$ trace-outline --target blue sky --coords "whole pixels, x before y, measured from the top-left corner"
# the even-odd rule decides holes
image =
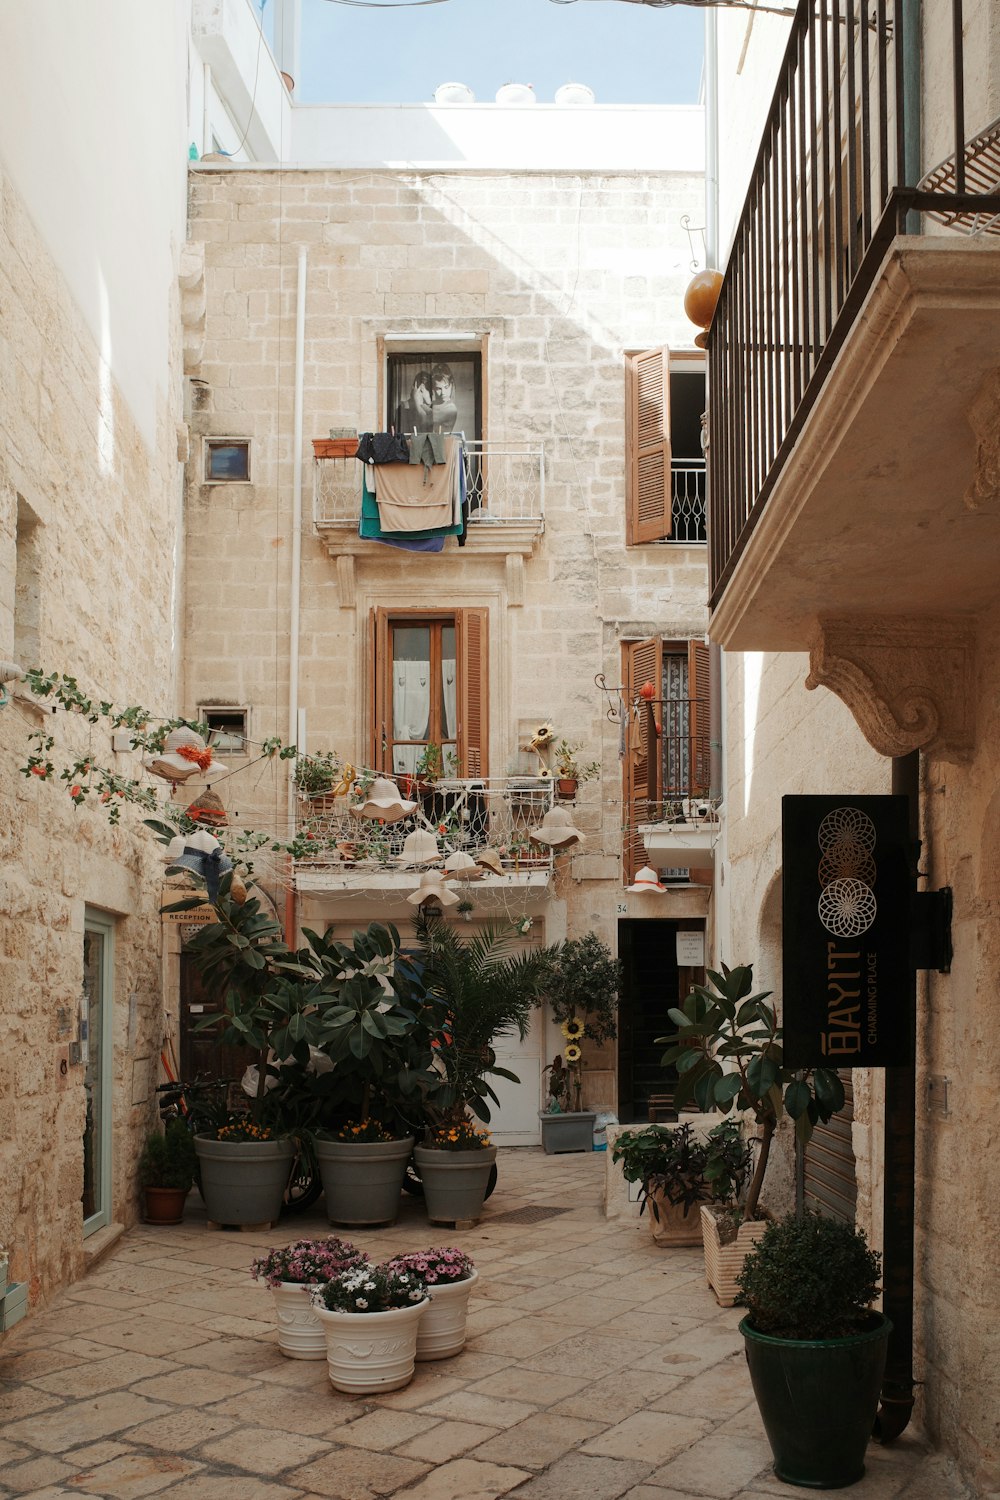
[[[439,82],[458,81],[470,85],[479,102],[491,102],[498,87],[509,80],[533,84],[539,102],[550,102],[558,86],[569,81],[588,83],[601,103],[697,103],[701,75],[704,11],[681,4],[664,10],[618,0],[579,0],[565,5],[546,0],[450,0],[421,6],[369,9],[323,0],[302,0],[302,77],[297,81],[296,96],[300,102],[416,102],[429,100]]]

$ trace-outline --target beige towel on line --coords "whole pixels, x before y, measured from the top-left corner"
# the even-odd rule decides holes
[[[435,465],[427,474],[422,466],[406,464],[384,464],[378,466],[376,496],[379,512],[379,527],[383,533],[412,531],[451,526],[454,522],[454,496],[456,485],[456,459],[458,444],[452,435],[446,438],[447,459],[443,465]]]

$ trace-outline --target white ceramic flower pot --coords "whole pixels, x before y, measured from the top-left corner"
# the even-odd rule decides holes
[[[278,1330],[278,1346],[281,1353],[290,1358],[313,1360],[322,1360],[326,1355],[326,1341],[325,1332],[311,1301],[312,1285],[292,1282],[282,1282],[279,1286],[270,1288],[275,1307]]]
[[[465,1345],[468,1304],[473,1285],[478,1279],[478,1273],[473,1270],[469,1277],[459,1281],[433,1283],[426,1288],[431,1302],[419,1324],[416,1348],[416,1360],[420,1362],[444,1359],[459,1354]]]
[[[408,1384],[414,1373],[418,1327],[430,1301],[425,1299],[418,1304],[376,1313],[331,1311],[318,1307],[313,1309],[325,1333],[329,1378],[335,1388],[349,1394],[359,1394],[394,1391]]]

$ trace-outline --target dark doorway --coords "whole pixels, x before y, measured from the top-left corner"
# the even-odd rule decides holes
[[[248,1065],[257,1061],[257,1052],[249,1047],[232,1047],[223,1044],[220,1033],[222,1029],[221,1006],[209,999],[190,955],[182,952],[180,960],[180,1061],[181,1075],[184,1080],[199,1078],[222,1078],[239,1081]],[[204,1018],[211,1015],[219,1016],[218,1024],[201,1031],[195,1029]]]
[[[619,922],[619,952],[623,968],[623,985],[619,1010],[618,1079],[619,1119],[624,1123],[649,1120],[653,1096],[672,1095],[675,1070],[662,1068],[659,1061],[666,1047],[655,1042],[674,1029],[666,1011],[679,1003],[679,984],[676,942],[677,922],[667,920],[623,920]]]

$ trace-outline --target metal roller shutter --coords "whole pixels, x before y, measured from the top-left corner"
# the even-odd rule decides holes
[[[854,1114],[852,1075],[850,1070],[842,1070],[838,1073],[845,1087],[845,1106],[826,1124],[817,1126],[804,1152],[805,1205],[830,1216],[854,1224],[857,1198],[856,1168],[852,1142],[852,1125]]]

